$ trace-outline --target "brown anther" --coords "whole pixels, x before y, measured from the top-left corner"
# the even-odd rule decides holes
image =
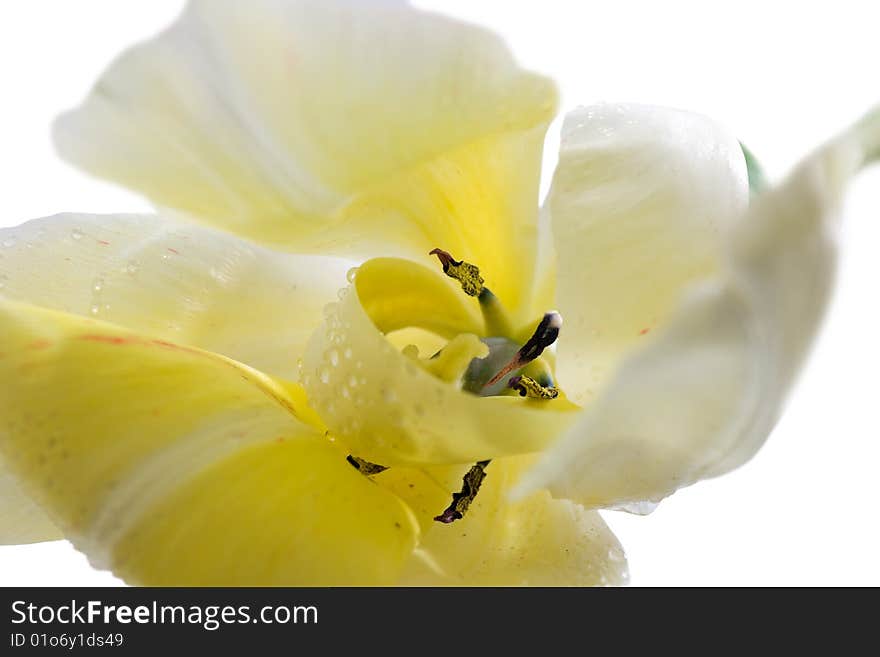
[[[518,392],[520,396],[536,399],[550,400],[558,398],[559,390],[552,386],[545,386],[528,376],[514,376],[508,382],[508,387]]]
[[[428,255],[436,255],[442,264],[443,270],[446,275],[460,282],[463,291],[470,296],[478,297],[484,290],[484,281],[477,266],[467,262],[455,260],[451,254],[439,248],[434,248]]]
[[[463,484],[460,492],[453,493],[453,498],[451,503],[443,513],[433,518],[435,521],[447,524],[462,519],[475,498],[486,475],[485,469],[491,461],[485,460],[476,463],[463,477]]]

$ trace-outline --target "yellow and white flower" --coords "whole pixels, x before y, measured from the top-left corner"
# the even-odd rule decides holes
[[[646,510],[679,488],[733,469],[752,456],[772,429],[826,307],[835,261],[836,212],[849,179],[880,154],[880,115],[871,114],[815,152],[786,181],[750,199],[748,163],[738,142],[712,121],[680,110],[607,104],[574,111],[564,123],[560,161],[548,200],[539,212],[538,189],[544,133],[557,108],[553,83],[518,67],[500,40],[481,29],[385,0],[192,0],[177,24],[116,60],[81,107],[59,119],[54,134],[62,156],[91,172],[143,192],[161,209],[153,216],[55,216],[1,231],[0,243],[0,541],[24,542],[67,537],[93,561],[133,583],[183,585],[612,584],[626,581],[624,554],[595,509]],[[564,321],[557,346],[511,374],[525,398],[505,386],[484,387],[555,309]],[[429,253],[437,248],[476,266],[490,293],[469,297]],[[455,523],[434,522],[474,468],[486,477]]]

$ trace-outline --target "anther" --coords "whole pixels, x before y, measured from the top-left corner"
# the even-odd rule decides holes
[[[446,524],[462,519],[475,498],[486,475],[485,469],[491,461],[485,460],[476,463],[464,476],[461,491],[453,494],[452,502],[443,513],[435,517],[433,520]]]
[[[352,455],[348,455],[346,460],[356,469],[363,474],[367,476],[370,476],[378,474],[388,469],[386,466],[375,464],[358,457]]]
[[[496,383],[508,374],[523,367],[540,356],[546,348],[552,345],[558,337],[562,322],[562,317],[558,312],[552,311],[545,314],[532,336],[515,355],[511,361],[506,365],[491,379],[487,382],[486,386],[490,386]]]
[[[551,400],[557,398],[559,394],[559,390],[552,386],[545,386],[528,376],[514,376],[508,382],[508,387],[518,392],[520,396],[538,399]]]
[[[435,248],[428,254],[437,256],[441,263],[445,274],[461,283],[462,289],[465,293],[471,296],[479,296],[484,288],[484,280],[480,275],[479,268],[475,265],[462,261],[455,260],[451,254],[439,248]]]

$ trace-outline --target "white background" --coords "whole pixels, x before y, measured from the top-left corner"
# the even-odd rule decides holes
[[[878,520],[880,450],[879,315],[880,167],[862,175],[850,193],[838,292],[820,341],[783,420],[756,459],[732,474],[679,492],[647,518],[611,513],[606,516],[626,548],[635,585],[880,585],[880,530]],[[738,0],[734,3],[618,0],[611,2],[433,0],[416,3],[480,22],[504,34],[523,64],[555,77],[563,89],[564,110],[602,100],[666,104],[706,113],[727,125],[758,154],[772,178],[778,178],[803,154],[880,100],[876,12],[864,0],[815,3]],[[58,112],[77,103],[109,60],[124,47],[155,32],[177,14],[181,0],[26,0],[3,0],[0,19],[0,227],[63,211],[146,211],[146,202],[120,189],[90,179],[59,162],[49,143],[47,126]],[[96,572],[67,543],[59,542],[36,546],[0,548],[0,585],[97,585],[118,583],[111,575]],[[553,125],[548,144],[547,175],[551,174],[558,141],[558,124]]]

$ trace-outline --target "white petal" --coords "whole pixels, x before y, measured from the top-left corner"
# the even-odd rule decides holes
[[[519,492],[547,486],[554,495],[574,499],[592,507],[623,505],[646,500],[656,501],[701,478],[718,475],[743,463],[758,449],[773,428],[795,376],[803,362],[823,314],[832,285],[836,251],[837,213],[847,182],[877,152],[880,141],[880,113],[875,113],[808,158],[783,184],[759,197],[744,219],[730,228],[725,268],[716,278],[693,289],[655,340],[627,359],[606,389],[572,429],[524,480]]]
[[[625,353],[644,340],[645,335],[666,320],[686,285],[717,272],[720,259],[719,233],[742,214],[748,202],[748,185],[745,161],[739,143],[716,124],[699,115],[665,108],[633,105],[602,105],[580,109],[567,116],[563,129],[560,159],[546,208],[551,218],[558,260],[557,305],[566,322],[559,341],[558,376],[568,395],[581,404],[592,398]]]
[[[555,110],[556,94],[552,82],[519,69],[501,40],[482,29],[413,9],[403,2],[339,0],[194,0],[174,26],[152,41],[129,50],[110,67],[83,106],[58,121],[55,138],[63,156],[91,172],[135,188],[156,201],[255,239],[293,250],[363,256],[390,255],[422,256],[436,246],[480,264],[495,282],[493,291],[514,306],[532,279],[541,152],[544,131]]]
[[[37,305],[109,321],[151,335],[220,353],[277,376],[292,378],[296,375],[296,364],[312,331],[322,322],[321,308],[336,297],[336,291],[345,284],[345,273],[350,263],[339,259],[281,254],[253,245],[225,233],[174,221],[162,216],[90,215],[69,214],[31,221],[15,228],[0,230],[0,295]]]

